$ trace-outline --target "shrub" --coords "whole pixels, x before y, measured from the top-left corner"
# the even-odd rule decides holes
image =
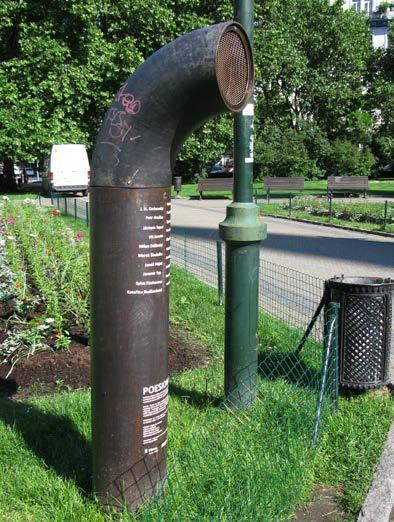
[[[361,149],[356,145],[346,140],[337,139],[332,144],[326,155],[322,160],[322,163],[328,175],[337,176],[370,176],[372,168],[375,165],[376,159],[369,149],[368,147]]]
[[[318,167],[315,160],[310,158],[304,142],[305,137],[303,133],[294,129],[288,129],[283,132],[279,131],[273,133],[268,137],[267,142],[264,138],[257,141],[255,153],[256,159],[256,167],[259,171],[261,176],[294,177],[303,177],[310,179],[323,176],[323,172]]]

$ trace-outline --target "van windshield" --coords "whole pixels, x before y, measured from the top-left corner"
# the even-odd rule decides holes
[[[51,156],[51,171],[61,170],[62,171],[83,171],[87,172],[89,169],[89,165],[86,150],[83,146],[66,146],[64,147],[57,147],[53,149]]]

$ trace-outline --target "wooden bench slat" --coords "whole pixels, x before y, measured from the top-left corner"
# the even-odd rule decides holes
[[[265,177],[263,180],[265,189],[281,189],[285,190],[287,189],[300,190],[304,190],[304,186],[305,178],[285,178]]]
[[[204,191],[224,191],[228,190],[233,191],[233,178],[205,178],[198,180],[198,192],[200,192],[200,198]]]
[[[328,189],[339,189],[343,188],[345,189],[349,188],[358,189],[368,189],[368,184],[369,178],[366,176],[355,176],[337,177],[331,176],[327,178],[327,183]]]

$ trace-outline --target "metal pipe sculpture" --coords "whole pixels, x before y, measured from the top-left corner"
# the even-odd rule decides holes
[[[93,472],[93,489],[104,504],[121,507],[125,504],[133,511],[158,492],[165,482],[166,465],[168,381],[168,296],[170,272],[170,236],[171,210],[170,189],[175,159],[185,139],[206,120],[225,111],[241,111],[250,98],[253,85],[253,63],[247,36],[239,23],[228,22],[193,31],[164,46],[143,63],[120,89],[106,115],[94,149],[90,190],[91,227],[92,400]]]

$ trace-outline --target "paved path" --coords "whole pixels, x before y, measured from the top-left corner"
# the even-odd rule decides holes
[[[356,276],[394,277],[394,238],[388,238],[359,232],[355,232],[273,218],[265,218],[263,222],[267,223],[268,238],[262,242],[262,257],[267,260],[309,274],[325,279],[335,275]],[[172,199],[172,223],[174,232],[182,233],[201,238],[206,237],[217,238],[218,223],[224,219],[226,206],[231,202],[227,199],[201,200]]]

